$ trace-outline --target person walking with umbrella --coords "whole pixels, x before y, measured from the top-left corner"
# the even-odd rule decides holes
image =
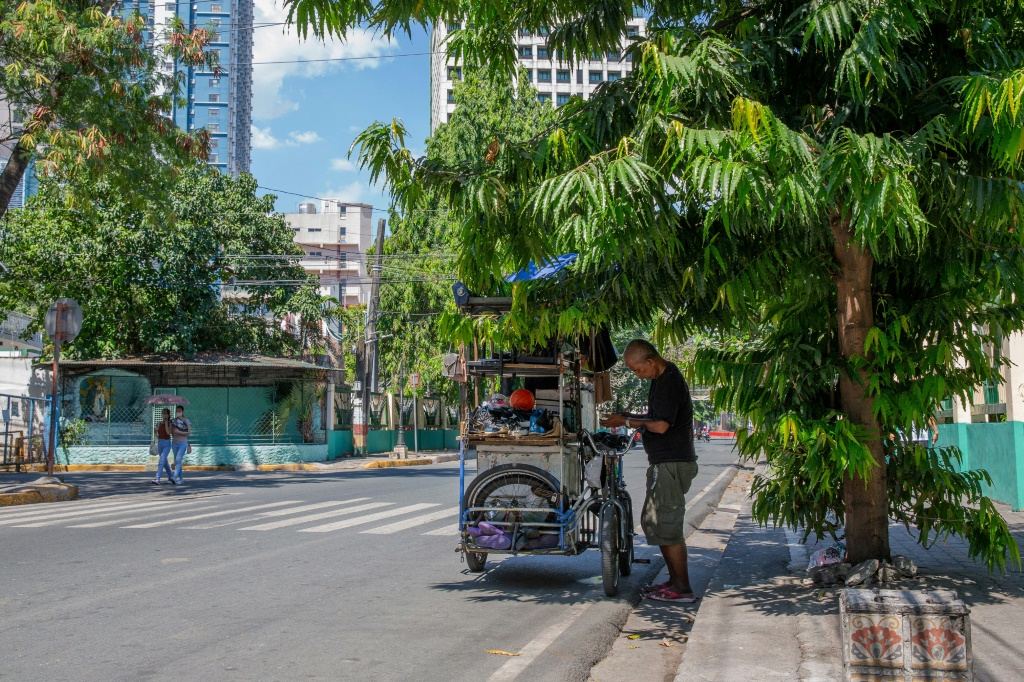
[[[184,418],[184,405],[190,404],[188,400],[176,395],[161,394],[148,397],[145,402],[151,405],[175,405],[175,418],[171,418],[170,410],[165,408],[162,412],[162,420],[155,426],[154,431],[157,437],[159,460],[156,476],[152,483],[159,484],[161,471],[166,470],[169,481],[173,485],[183,484],[182,467],[184,454],[189,450],[188,438],[191,428],[189,421]],[[168,462],[168,455],[172,450],[175,455],[175,471],[172,472]]]
[[[171,413],[169,408],[163,408],[161,415],[161,420],[153,430],[157,438],[157,444],[159,460],[155,477],[151,484],[160,485],[160,480],[161,472],[165,470],[169,481],[173,486],[177,483],[174,477],[174,474],[168,463],[168,458],[171,448]]]
[[[184,417],[184,407],[180,404],[175,407],[175,418],[171,424],[172,439],[171,446],[174,452],[175,458],[175,475],[176,483],[179,485],[184,484],[182,472],[184,455],[190,450],[188,439],[191,431],[191,426],[189,420]]]

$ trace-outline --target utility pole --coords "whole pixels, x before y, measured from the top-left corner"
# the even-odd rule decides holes
[[[380,281],[382,266],[384,235],[386,220],[380,218],[375,243],[375,255],[374,264],[370,273],[371,277],[370,297],[368,301],[364,340],[357,346],[357,363],[358,405],[355,406],[353,424],[353,446],[356,454],[367,454],[367,438],[370,422],[370,392],[379,390],[378,375],[378,349],[376,329],[377,309],[379,303]]]
[[[369,371],[373,392],[379,391],[379,346],[376,335],[376,327],[377,313],[379,305],[381,276],[382,272],[384,236],[386,223],[385,219],[381,218],[378,223],[378,229],[375,242],[375,260],[371,282],[370,300],[368,308],[369,318],[367,328],[367,342],[372,343],[371,358],[371,363]]]

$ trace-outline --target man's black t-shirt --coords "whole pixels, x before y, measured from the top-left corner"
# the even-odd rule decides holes
[[[689,389],[677,366],[667,361],[667,366],[661,374],[650,382],[648,401],[648,419],[668,422],[670,426],[666,433],[660,434],[645,429],[642,440],[650,464],[678,461],[696,461],[693,434],[693,409]]]

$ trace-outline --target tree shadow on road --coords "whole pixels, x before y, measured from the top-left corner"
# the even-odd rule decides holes
[[[432,466],[399,467],[384,469],[350,469],[335,471],[265,472],[185,472],[186,486],[173,486],[165,481],[158,487],[150,484],[155,472],[74,472],[63,474],[65,482],[79,486],[79,500],[95,499],[113,496],[169,497],[235,491],[239,489],[258,490],[287,489],[296,485],[309,486],[346,482],[361,485],[369,479],[451,481],[456,487],[460,471],[456,468]],[[4,483],[25,484],[39,479],[40,473],[3,475]],[[458,499],[457,486],[452,495],[454,501]]]

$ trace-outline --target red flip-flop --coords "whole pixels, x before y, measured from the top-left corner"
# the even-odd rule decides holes
[[[671,587],[671,582],[665,582],[660,584],[655,584],[644,586],[640,589],[642,594],[647,595],[657,592],[663,589]]]
[[[659,601],[684,604],[694,604],[700,601],[700,598],[692,594],[686,594],[677,592],[670,587],[666,587],[654,592],[647,594],[648,598]]]

